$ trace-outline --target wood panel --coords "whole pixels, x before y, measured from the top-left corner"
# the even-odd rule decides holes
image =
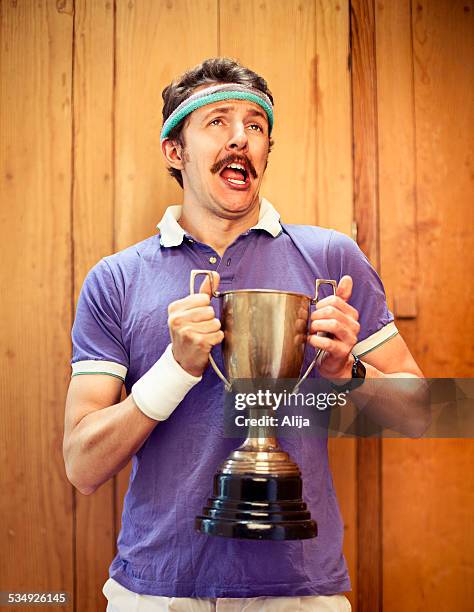
[[[377,127],[376,67],[374,0],[351,0],[351,52],[352,74],[352,111],[353,115],[354,217],[357,223],[357,242],[375,268],[379,270],[380,262],[379,254],[378,181]]]
[[[474,261],[473,206],[474,144],[474,14],[474,5],[472,1],[450,3],[438,0],[413,3],[413,39],[415,70],[416,160],[418,210],[417,215],[417,228],[419,239],[419,260],[420,310],[425,314],[418,319],[417,355],[426,374],[432,376],[472,376],[474,369],[474,352],[472,342],[474,330],[474,318],[466,315],[474,299],[474,286],[471,281]]]
[[[213,0],[160,0],[155,2],[133,3],[117,3],[116,30],[115,138],[115,244],[117,251],[156,233],[156,226],[167,206],[182,202],[182,191],[174,180],[168,175],[162,154],[159,139],[162,122],[162,90],[171,80],[208,57],[215,57],[218,52],[217,19],[217,2]],[[127,489],[130,470],[128,465],[116,479],[116,500],[117,530],[119,529],[124,495]]]
[[[262,194],[275,204],[284,222],[316,224],[318,215],[316,200],[316,107],[317,91],[315,34],[316,36],[315,3],[293,0],[277,0],[258,2],[248,2],[244,0],[220,0],[220,55],[233,57],[265,77],[275,100],[275,124],[273,135],[275,143],[262,186]]]
[[[113,229],[113,102],[114,54],[114,16],[113,3],[105,0],[75,0],[74,54],[74,180],[73,184],[74,276],[74,299],[76,303],[85,276],[91,267],[103,257],[114,251]],[[114,481],[110,480],[102,485],[92,496],[84,496],[75,490],[76,508],[75,552],[76,556],[76,609],[82,612],[94,612],[105,608],[106,601],[101,591],[103,585],[108,576],[108,568],[115,549],[114,515]]]
[[[381,262],[380,269],[387,295],[387,301],[397,320],[397,326],[411,350],[416,351],[417,325],[417,300],[418,257],[416,223],[415,129],[414,112],[413,65],[411,27],[411,0],[398,2],[378,2],[376,6],[377,77],[378,123],[379,193],[380,256]]]
[[[115,110],[116,137],[115,158],[116,181],[115,236],[117,249],[123,248],[156,233],[155,227],[166,207],[174,203],[181,203],[181,190],[175,181],[169,177],[163,160],[159,138],[162,122],[162,90],[173,78],[207,58],[217,55],[217,0],[158,0],[154,2],[132,3],[117,3],[117,36]]]
[[[72,597],[74,579],[72,497],[71,487],[67,483],[62,459],[63,403],[69,379],[70,331],[72,319],[71,236],[70,213],[71,158],[72,0],[59,3],[2,3],[0,10],[1,64],[0,165],[2,265],[0,286],[2,309],[0,324],[1,361],[0,396],[3,413],[0,428],[1,494],[0,498],[1,540],[0,582],[3,590],[67,591]],[[16,610],[20,608],[7,606],[4,610]],[[72,604],[62,609],[72,610]],[[46,605],[43,609],[58,609]]]
[[[317,153],[316,166],[318,225],[335,229],[351,236],[353,216],[353,185],[351,73],[350,68],[349,3],[332,0],[317,0],[316,5],[316,79],[316,141]]]
[[[351,0],[352,107],[353,111],[354,190],[354,217],[357,224],[357,242],[377,270],[380,265],[379,238],[377,126],[375,23],[374,0]],[[357,444],[357,536],[358,540],[357,559],[358,587],[357,598],[359,610],[378,611],[382,609],[382,511],[381,488],[381,441],[377,439],[358,439]]]
[[[438,1],[413,1],[412,10],[412,30],[414,86],[417,264],[415,277],[417,285],[416,332],[410,335],[416,357],[427,376],[473,376],[472,317],[466,316],[472,302],[473,237],[472,232],[473,131],[474,109],[472,94],[474,86],[474,27],[472,2],[454,3]],[[408,612],[431,609],[451,611],[468,609],[473,597],[473,565],[474,533],[472,527],[474,446],[472,440],[438,440],[415,441],[393,440],[384,442],[383,468],[384,532],[384,610],[393,611],[402,609]],[[397,251],[388,248],[382,259],[396,266]],[[412,217],[409,203],[405,203],[410,226]]]
[[[474,504],[474,479],[472,467],[474,463],[474,445],[472,440],[385,440],[383,458],[383,497],[384,509],[383,526],[384,560],[383,565],[384,579],[383,612],[421,612],[425,610],[440,610],[452,612],[468,610],[474,597],[473,568],[474,533],[472,520]]]

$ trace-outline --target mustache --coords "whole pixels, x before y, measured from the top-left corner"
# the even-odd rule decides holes
[[[258,178],[258,175],[250,159],[245,155],[237,156],[231,154],[217,162],[212,166],[210,170],[212,174],[216,174],[220,172],[224,167],[231,163],[240,163],[244,165],[249,171],[251,175],[254,179]]]

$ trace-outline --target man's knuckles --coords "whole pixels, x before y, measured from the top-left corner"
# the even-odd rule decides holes
[[[168,324],[174,331],[184,324],[188,324],[191,322],[210,321],[215,318],[215,312],[211,305],[207,307],[199,307],[187,310],[181,310],[170,313],[168,319]]]
[[[168,318],[168,325],[170,329],[170,330],[175,331],[179,329],[179,328],[182,324],[182,317],[177,313],[171,313]]]
[[[221,326],[221,323],[219,319],[215,318],[211,320],[212,330],[212,331],[216,331],[220,330]]]
[[[219,330],[221,326],[220,319],[214,318],[209,320],[192,323],[193,329],[198,333],[207,334],[215,332]]]
[[[314,321],[311,325],[311,330],[314,332],[319,331],[323,331],[332,333],[336,333],[341,328],[340,324],[337,320],[333,319],[321,319]]]
[[[212,344],[216,344],[221,343],[224,339],[224,332],[221,330],[220,330],[216,332],[214,336],[215,340]]]
[[[181,326],[178,331],[177,329],[177,334],[180,339],[186,343],[194,343],[196,339],[196,333],[194,329],[190,326]]]
[[[320,300],[316,305],[316,309],[320,309],[331,306],[335,308],[340,311],[345,311],[350,310],[358,319],[358,311],[354,307],[349,304],[347,299],[343,299],[343,298],[337,295],[331,295]]]
[[[333,306],[329,305],[327,306],[321,306],[311,314],[311,319],[316,319],[333,318],[337,317],[341,312]]]
[[[179,310],[186,310],[201,306],[206,306],[210,304],[211,299],[209,295],[204,293],[199,293],[197,294],[193,294],[172,302],[168,306],[168,315]]]
[[[347,302],[340,297],[336,295],[331,295],[317,302],[316,308],[319,309],[331,306],[340,310]]]
[[[210,337],[205,337],[220,331],[221,327],[220,319],[214,318],[208,321],[192,322],[186,321],[186,323],[175,327],[171,323],[170,327],[175,336],[179,337],[183,342],[194,344],[200,347],[204,346],[200,342],[208,341]]]
[[[356,322],[359,318],[359,314],[357,310],[349,304],[337,296],[331,296],[317,303],[316,310],[311,315],[311,319],[324,318],[337,318],[343,316],[349,317]]]

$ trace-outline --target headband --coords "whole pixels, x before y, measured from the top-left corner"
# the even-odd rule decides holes
[[[267,114],[269,125],[269,133],[271,133],[274,120],[272,105],[271,101],[268,96],[259,90],[242,85],[230,83],[208,87],[193,94],[182,102],[171,114],[166,120],[163,125],[159,142],[163,142],[168,136],[172,129],[178,125],[184,118],[195,110],[201,107],[218,101],[227,100],[247,100],[255,103],[262,107]]]

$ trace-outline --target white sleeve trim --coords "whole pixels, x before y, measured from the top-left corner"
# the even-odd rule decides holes
[[[124,382],[127,372],[127,368],[121,364],[114,362],[102,360],[85,360],[83,361],[79,361],[72,364],[72,376],[87,374],[103,374],[115,376],[123,380]]]
[[[388,324],[370,336],[355,345],[352,351],[353,355],[361,357],[378,347],[399,333],[393,321]]]

